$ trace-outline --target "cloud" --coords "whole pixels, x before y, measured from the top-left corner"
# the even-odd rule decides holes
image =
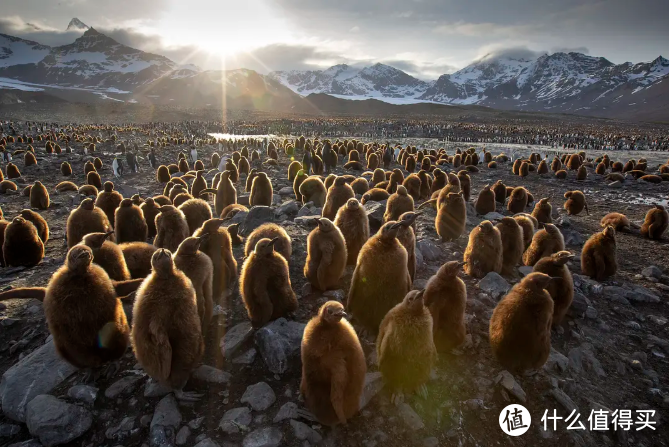
[[[503,43],[498,44],[487,45],[480,48],[478,52],[479,56],[474,60],[479,61],[487,59],[493,59],[503,57],[515,59],[529,59],[527,60],[535,59],[542,55],[548,53],[545,51],[537,51],[530,49],[526,46],[522,45],[507,45]]]
[[[550,50],[551,53],[559,53],[557,52],[568,53],[573,52],[580,53],[588,55],[590,54],[590,49],[584,46],[579,46],[581,47],[555,47]]]
[[[499,36],[510,37],[525,36],[537,29],[537,25],[532,24],[512,25],[502,25],[490,22],[480,23],[470,23],[459,21],[461,22],[440,24],[433,28],[434,32],[447,35],[459,35],[471,37],[492,36]]]
[[[429,62],[406,60],[383,60],[382,63],[392,66],[420,79],[427,80],[433,80],[444,74],[449,74],[458,70],[458,67],[437,61],[433,62]]]
[[[56,46],[70,43],[82,35],[82,31],[61,31],[39,22],[29,23],[17,16],[0,17],[0,33],[10,35],[37,42],[43,45]]]

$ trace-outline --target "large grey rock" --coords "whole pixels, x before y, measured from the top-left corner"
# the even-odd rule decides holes
[[[508,292],[511,287],[509,283],[502,277],[497,273],[493,272],[489,272],[479,283],[479,289],[489,294],[492,298],[497,299]]]
[[[221,340],[220,343],[221,352],[225,358],[231,358],[237,351],[253,334],[253,329],[250,322],[242,322],[229,329]]]
[[[243,447],[278,447],[282,443],[283,436],[280,430],[275,427],[266,427],[255,430],[246,436],[243,441]]]
[[[377,372],[366,373],[363,389],[360,400],[360,410],[366,407],[371,400],[383,389],[384,385],[382,373],[377,371]]]
[[[7,446],[8,447],[42,447],[42,444],[38,441],[34,439],[30,439],[32,440],[22,441],[24,442],[14,443]]]
[[[588,371],[593,371],[597,376],[602,377],[607,376],[599,361],[595,356],[592,345],[588,343],[583,343],[581,346],[573,348],[568,352],[569,362],[569,367],[576,372],[579,373],[585,370]]]
[[[260,354],[270,371],[277,374],[281,374],[287,370],[290,358],[299,353],[301,345],[305,324],[293,321],[288,321],[284,318],[279,318],[257,331],[254,338],[257,347]]]
[[[53,446],[67,443],[83,435],[90,427],[92,423],[92,416],[90,412],[82,407],[66,403],[53,396],[43,394],[37,396],[29,402],[26,408],[26,424],[31,435],[37,437],[44,446]]]
[[[235,213],[233,217],[226,221],[226,225],[239,224],[241,225],[245,220],[249,213],[250,212],[244,211],[237,211],[239,212]]]
[[[68,397],[75,400],[89,404],[93,404],[95,401],[99,390],[91,386],[83,385],[75,385],[68,390]]]
[[[284,203],[277,207],[275,211],[275,215],[282,215],[280,214],[289,215],[293,215],[297,214],[300,208],[298,204],[295,200],[291,200]]]
[[[208,365],[202,365],[193,372],[193,378],[209,383],[218,383],[216,384],[227,383],[233,375],[229,373]]]
[[[565,246],[579,246],[583,245],[585,241],[582,235],[576,230],[572,228],[562,228],[561,231],[564,238]]]
[[[247,237],[251,232],[263,224],[274,221],[274,211],[271,207],[265,206],[255,206],[250,209],[248,214],[240,226],[240,234]]]
[[[483,219],[492,221],[499,220],[503,219],[505,217],[504,215],[497,212],[491,212],[484,215],[483,214]]]
[[[129,198],[136,194],[140,194],[140,190],[135,187],[127,184],[123,184],[115,183],[114,186],[114,190],[118,191],[123,197]]]
[[[252,419],[251,411],[246,407],[239,407],[226,411],[219,423],[219,429],[220,429],[227,434],[234,434],[246,429],[250,426]]]
[[[317,224],[316,219],[321,218],[320,214],[316,215],[317,214],[311,214],[296,217],[294,220],[294,223],[302,227],[309,228],[316,227]]]
[[[663,275],[662,271],[659,267],[652,265],[643,269],[641,273],[643,276],[653,278],[660,279]]]
[[[293,419],[290,422],[291,427],[296,438],[303,440],[309,441],[310,444],[313,445],[317,444],[323,440],[322,436],[316,431],[307,425],[299,421]]]
[[[373,233],[381,227],[383,223],[383,217],[385,213],[386,209],[386,201],[379,202],[369,201],[363,205],[367,214],[369,221],[370,229]]]
[[[495,379],[495,383],[499,384],[503,388],[516,398],[522,403],[526,403],[526,394],[524,391],[516,381],[512,374],[505,370],[502,370]]]
[[[164,397],[172,392],[172,388],[167,385],[153,380],[149,380],[146,384],[144,390],[144,397]]]
[[[0,392],[3,413],[10,419],[21,422],[25,422],[25,416],[26,406],[35,396],[49,392],[78,369],[60,358],[51,339],[45,345],[28,355],[10,368],[4,373],[0,382]]]
[[[423,258],[425,262],[430,262],[438,260],[442,253],[442,252],[438,245],[432,241],[427,239],[424,239],[417,242],[416,249],[420,251]]]
[[[177,402],[173,394],[169,394],[160,401],[156,407],[150,426],[150,445],[153,447],[159,447],[171,445],[175,444],[175,436],[177,427],[181,424],[182,418]]]
[[[279,189],[278,194],[282,195],[289,195],[289,196],[294,194],[294,191],[292,186],[286,186]]]
[[[413,431],[421,429],[425,427],[424,423],[420,416],[416,413],[410,405],[406,403],[402,403],[398,408],[398,412],[400,416],[406,425]]]
[[[13,424],[0,424],[0,438],[4,438],[11,437],[15,436],[20,432],[21,428],[19,425]]]
[[[616,302],[624,303],[629,301],[640,302],[656,303],[660,302],[660,297],[650,291],[644,287],[640,286],[631,286],[631,288],[627,288],[615,286],[606,286],[603,290],[604,295],[606,298]]]
[[[549,357],[543,367],[545,370],[563,372],[567,370],[569,363],[569,359],[565,356],[553,348],[552,347],[550,352]]]
[[[196,444],[194,447],[220,447],[219,444],[209,438],[205,438]]]
[[[110,399],[113,399],[123,394],[127,394],[133,390],[142,377],[138,376],[129,376],[121,378],[108,387],[105,391],[105,396]]]
[[[287,419],[293,419],[298,417],[298,406],[293,402],[287,402],[283,405],[282,405],[277,414],[273,420],[274,424]]]
[[[578,291],[575,291],[572,303],[568,311],[568,315],[574,318],[581,318],[585,313],[589,305],[588,300],[583,294]]]
[[[256,411],[263,411],[270,407],[276,400],[276,395],[270,386],[265,382],[260,382],[256,384],[248,386],[239,402],[248,404]]]

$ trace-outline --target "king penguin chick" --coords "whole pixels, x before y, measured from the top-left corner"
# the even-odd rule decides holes
[[[543,273],[554,278],[561,278],[561,281],[552,281],[546,288],[554,302],[554,308],[552,320],[552,327],[559,326],[570,307],[573,300],[574,292],[574,288],[573,279],[570,271],[566,264],[575,256],[567,251],[561,251],[550,256],[540,259],[535,265],[533,271]]]
[[[487,220],[482,222],[470,232],[468,244],[464,253],[465,271],[468,275],[477,278],[482,278],[490,272],[500,273],[503,266],[503,245],[500,230]]]
[[[284,316],[296,310],[298,306],[296,296],[291,286],[288,264],[283,257],[274,251],[275,239],[262,239],[257,243],[253,252],[246,260],[242,268],[240,282],[240,293],[253,327],[258,329],[270,321]]]
[[[369,219],[363,206],[354,198],[350,198],[345,205],[340,208],[335,219],[334,223],[340,230],[345,240],[347,252],[347,265],[355,265],[357,261],[358,255],[363,246],[370,236]]]
[[[398,220],[400,216],[406,212],[414,211],[414,199],[408,193],[406,188],[402,185],[398,185],[395,193],[392,194],[388,199],[384,216],[384,222],[393,221]]]
[[[413,226],[419,214],[412,211],[401,214],[398,221],[401,225],[397,238],[407,251],[407,260],[408,258],[407,266],[412,282],[414,281],[416,272],[416,240]]]
[[[346,178],[341,176],[335,178],[333,185],[328,189],[324,206],[322,212],[322,217],[326,218],[330,220],[334,220],[339,209],[346,204],[348,200],[355,197],[355,193],[349,184],[346,183]]]
[[[245,256],[248,257],[253,251],[258,241],[262,239],[270,239],[279,238],[274,244],[274,251],[283,256],[290,265],[292,253],[292,240],[283,227],[273,223],[266,223],[255,229],[248,237],[245,247]]]
[[[598,281],[602,281],[613,275],[617,272],[616,247],[615,227],[608,226],[601,232],[593,234],[584,245],[581,254],[581,269],[584,275],[588,276]]]
[[[113,227],[115,220],[115,211],[120,206],[123,196],[118,192],[114,190],[114,184],[108,180],[103,186],[103,191],[99,192],[95,201],[95,206],[99,208],[104,212]]]
[[[16,267],[20,266],[31,267],[40,263],[44,256],[44,244],[40,238],[37,230],[33,223],[21,217],[15,217],[6,227],[4,233],[4,239],[2,247],[2,252],[5,264],[8,266]]]
[[[199,400],[201,396],[194,393],[183,392],[183,388],[186,384],[192,371],[199,362],[204,352],[204,345],[196,299],[196,293],[190,280],[185,274],[175,267],[171,251],[159,248],[152,257],[152,272],[137,290],[133,311],[132,344],[137,360],[147,374],[160,383],[172,388],[176,397],[180,400],[191,401]]]
[[[508,277],[516,275],[516,267],[522,260],[523,253],[525,249],[523,238],[523,230],[513,217],[505,216],[496,224],[496,228],[499,229],[502,241],[503,251],[503,260],[501,274]]]
[[[159,248],[164,248],[171,251],[177,249],[180,243],[190,235],[187,222],[183,213],[177,208],[172,205],[160,206],[160,213],[156,216],[155,221],[157,232],[153,245]]]
[[[464,232],[467,220],[466,204],[461,191],[449,193],[445,196],[443,202],[438,208],[435,220],[435,226],[438,234],[443,241],[450,241],[459,238]],[[443,197],[440,193],[440,199]]]
[[[642,235],[648,238],[658,240],[662,239],[664,233],[669,225],[669,212],[661,205],[656,205],[653,209],[649,210],[646,215],[640,231]]]
[[[364,352],[357,335],[352,326],[344,319],[345,313],[342,304],[335,301],[327,301],[319,310],[318,315],[311,319],[305,328],[301,346],[302,374],[300,392],[304,397],[306,406],[315,416],[321,424],[329,426],[344,424],[358,412],[367,369]]]
[[[157,232],[155,221],[155,217],[159,214],[160,210],[159,209],[160,206],[154,201],[154,198],[148,198],[139,206],[142,212],[147,226],[147,234],[148,238],[153,238],[156,236]]]
[[[402,223],[391,221],[383,225],[377,233],[369,239],[361,249],[356,267],[354,271],[348,296],[347,309],[365,328],[373,333],[378,332],[379,325],[388,311],[401,301],[410,288],[411,280],[407,267],[408,257],[406,250],[397,238]]]
[[[127,266],[133,279],[144,278],[150,274],[151,270],[151,259],[154,253],[158,249],[154,245],[143,242],[133,242],[129,243],[120,244],[119,247],[122,251]]]
[[[210,205],[205,200],[194,198],[186,201],[177,207],[182,211],[186,219],[191,236],[198,228],[200,228],[204,222],[212,218],[212,214]]]
[[[549,201],[549,198],[542,198],[536,203],[533,211],[531,216],[535,217],[540,225],[541,226],[546,223],[552,223],[552,206]]]
[[[30,206],[37,209],[41,210],[45,210],[49,208],[50,202],[49,198],[49,194],[47,190],[41,182],[36,181],[32,187],[30,191]]]
[[[551,324],[554,308],[553,300],[546,289],[551,281],[551,277],[543,273],[534,272],[525,277],[510,290],[497,305],[490,320],[489,333],[490,344],[494,356],[503,367],[513,372],[523,372],[528,370],[541,368],[545,363],[550,353],[551,345]]]
[[[115,234],[117,243],[134,242],[146,242],[148,235],[148,227],[143,214],[139,206],[135,205],[129,197],[121,201],[120,205],[115,212]]]
[[[42,241],[45,246],[49,238],[49,227],[47,221],[38,213],[30,209],[25,209],[20,212],[20,216],[34,225],[37,230],[39,237]],[[0,221],[2,218],[2,212],[0,209]],[[4,233],[4,228],[2,228],[2,232]]]
[[[326,218],[319,218],[317,227],[308,235],[307,242],[307,256],[304,268],[304,275],[313,287],[319,290],[324,291],[337,287],[345,269],[347,258],[347,250],[344,237],[339,229],[335,226],[333,222]]]
[[[83,239],[81,244],[88,246],[91,250],[93,254],[93,262],[103,268],[112,280],[122,281],[131,279],[131,274],[128,268],[123,252],[120,247],[116,244],[107,240],[113,233],[111,231],[107,233],[96,232],[87,234]]]
[[[66,229],[68,249],[79,243],[86,234],[96,232],[108,233],[112,228],[106,215],[100,208],[95,207],[93,199],[87,198],[80,203],[79,207],[71,211],[67,221]]]
[[[464,263],[456,261],[451,261],[444,264],[427,283],[423,298],[433,318],[433,337],[436,348],[440,352],[447,352],[461,345],[465,340],[466,335],[465,314],[467,295],[465,282],[457,276]]]
[[[437,353],[433,338],[433,321],[430,312],[424,304],[423,296],[424,290],[413,290],[408,293],[401,302],[388,311],[380,325],[376,346],[379,370],[382,374],[385,383],[389,385],[393,391],[392,402],[397,402],[399,396],[404,392],[411,392],[417,390],[423,398],[427,398],[427,389],[425,385],[429,379],[433,367],[436,361]]]
[[[219,301],[223,296],[226,291],[231,289],[237,277],[237,263],[232,253],[232,247],[230,237],[227,230],[220,226],[225,222],[221,219],[214,218],[205,222],[193,235],[196,237],[208,236],[202,240],[200,247],[201,251],[209,256],[212,261],[213,267],[213,296],[215,301]]]
[[[180,245],[174,257],[174,264],[180,270],[190,279],[196,293],[197,311],[199,315],[203,339],[205,338],[212,317],[213,307],[213,265],[210,258],[199,250],[202,238],[196,237],[187,237]]]
[[[249,199],[249,203],[251,207],[259,205],[270,206],[272,205],[273,197],[273,191],[271,181],[265,172],[258,172],[258,175],[253,179]]]
[[[523,256],[523,261],[526,266],[533,266],[542,258],[556,253],[565,249],[564,237],[559,229],[554,224],[545,224],[543,229],[536,232],[533,237],[531,244],[526,250]]]

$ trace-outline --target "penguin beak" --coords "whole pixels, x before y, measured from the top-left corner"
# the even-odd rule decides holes
[[[389,228],[390,229],[392,230],[400,228],[402,226],[402,222],[395,222],[395,223],[390,225]]]
[[[115,233],[114,231],[109,231],[105,233],[105,239],[109,238],[109,237]]]
[[[269,246],[274,247],[277,242],[278,242],[279,238],[280,237],[276,237],[272,239],[271,239],[268,245]]]
[[[345,318],[349,316],[348,315],[343,309],[339,309],[334,315],[341,318]]]

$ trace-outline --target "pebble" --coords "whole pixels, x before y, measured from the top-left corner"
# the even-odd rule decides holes
[[[499,298],[510,290],[511,286],[506,280],[497,273],[493,272],[489,272],[484,278],[480,280],[478,285],[480,290],[487,293],[495,299]]]
[[[238,364],[249,365],[253,363],[255,359],[257,354],[257,350],[254,348],[252,348],[234,358],[233,361],[234,364]]]
[[[224,357],[229,358],[253,335],[253,330],[250,322],[242,322],[229,329],[221,340],[220,345],[221,351]]]
[[[219,444],[209,438],[205,438],[198,442],[194,447],[220,447]]]
[[[526,394],[510,372],[504,370],[499,373],[495,379],[495,383],[499,384],[512,395],[522,403],[526,403]]]
[[[298,439],[302,440],[306,440],[313,444],[317,444],[323,440],[322,436],[318,432],[314,430],[310,427],[302,422],[291,419],[290,424],[294,434]]]
[[[228,434],[234,434],[238,433],[242,430],[246,430],[251,423],[252,419],[251,411],[246,407],[239,407],[226,411],[219,423],[219,429]]]
[[[193,378],[209,383],[218,383],[216,384],[227,383],[233,375],[229,373],[208,365],[202,365],[193,372]]]
[[[7,437],[12,437],[16,435],[20,432],[21,428],[19,425],[3,423],[4,424],[0,424],[0,438]]]
[[[177,433],[176,437],[175,442],[178,445],[185,445],[187,442],[191,434],[190,428],[187,426],[183,426]]]
[[[113,399],[123,394],[131,392],[137,384],[143,377],[137,376],[127,376],[115,382],[105,390],[105,396],[110,399]]]
[[[413,431],[421,429],[425,427],[424,423],[420,417],[413,409],[410,405],[406,403],[401,403],[398,409],[398,413],[406,425]]]
[[[277,447],[282,444],[283,436],[279,429],[275,427],[266,427],[257,429],[247,435],[243,441],[243,447]]]
[[[241,403],[247,403],[256,411],[264,411],[270,407],[276,400],[276,395],[270,386],[265,382],[260,382],[256,384],[248,386],[240,400]]]
[[[204,417],[199,417],[195,419],[194,419],[189,422],[188,423],[188,427],[192,429],[193,430],[198,430],[202,425],[205,419]]]
[[[72,399],[92,405],[95,401],[99,390],[95,387],[84,385],[75,385],[68,390],[68,396]]]
[[[286,402],[279,410],[273,420],[274,423],[277,423],[287,419],[293,419],[298,417],[298,406],[293,402]]]
[[[76,439],[85,433],[91,427],[93,419],[91,413],[85,408],[67,403],[51,395],[39,395],[30,401],[26,408],[26,424],[31,435],[37,438],[44,446],[50,446],[68,443]]]

